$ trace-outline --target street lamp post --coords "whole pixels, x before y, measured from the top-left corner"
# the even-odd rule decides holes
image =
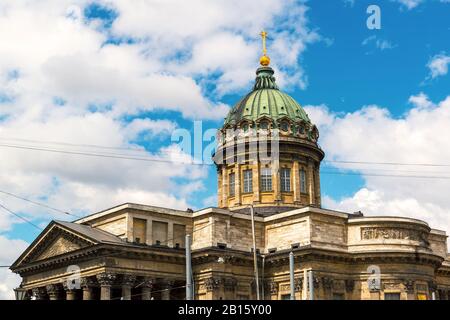
[[[18,300],[24,300],[26,296],[27,291],[25,289],[20,286],[20,287],[14,289],[15,295],[15,299]]]

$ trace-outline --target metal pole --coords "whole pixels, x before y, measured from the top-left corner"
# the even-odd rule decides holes
[[[295,296],[294,277],[294,256],[293,252],[290,252],[289,256],[290,268],[290,298],[291,300],[295,300]]]
[[[265,279],[264,281],[265,267],[265,255],[262,255],[262,277],[261,275],[262,280],[262,284],[261,288],[262,294],[262,300],[265,300],[265,291],[264,289],[265,285],[264,287]]]
[[[259,282],[258,267],[257,262],[256,243],[255,227],[254,216],[254,209],[252,205],[250,206],[251,218],[252,231],[253,247],[254,269],[254,272],[256,284],[256,294],[257,300],[260,300]]]
[[[185,239],[186,245],[186,300],[193,300],[192,281],[192,275],[191,254],[191,244],[190,235],[186,235],[186,241]]]
[[[313,272],[311,269],[309,272],[309,290],[310,300],[314,300],[314,289],[313,276]]]

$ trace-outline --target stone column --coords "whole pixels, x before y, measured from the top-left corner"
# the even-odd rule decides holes
[[[321,205],[321,196],[320,179],[320,172],[319,167],[315,169],[315,182],[316,190],[315,188],[316,201],[316,205],[320,207]],[[320,164],[319,165],[320,167]]]
[[[43,287],[39,287],[37,288],[33,288],[32,291],[33,296],[37,299],[35,300],[47,300],[47,296],[46,289]]]
[[[308,159],[308,163],[307,178],[308,182],[309,198],[309,203],[310,205],[314,205],[315,203],[315,187],[313,170],[313,163],[311,159]]]
[[[96,283],[94,280],[94,279],[88,277],[85,277],[81,278],[81,287],[83,291],[83,300],[91,300],[93,299],[92,294],[93,287],[97,284]]]
[[[223,164],[222,169],[222,203],[223,207],[228,207],[228,182],[227,184],[228,180],[227,172],[225,164]]]
[[[211,277],[204,280],[204,286],[207,292],[206,298],[207,300],[218,299],[217,295],[219,287],[221,282],[219,278],[218,278]]]
[[[171,289],[173,286],[174,282],[170,280],[164,280],[162,283],[161,299],[164,300],[170,300],[170,297]]]
[[[257,204],[260,203],[260,166],[258,161],[256,159],[253,163],[253,170],[252,174],[253,178],[252,184],[253,190],[253,203]]]
[[[222,187],[223,183],[222,180],[222,172],[221,170],[217,170],[217,188],[218,192],[217,196],[218,202],[218,206],[221,207],[223,206],[223,191]]]
[[[125,300],[131,300],[131,289],[133,286],[136,280],[136,276],[134,275],[123,275],[122,284],[122,299]]]
[[[293,183],[294,199],[294,203],[296,204],[300,204],[301,199],[300,180],[299,167],[299,163],[296,159],[296,161],[294,161],[292,170],[294,171],[292,172],[293,178]]]
[[[66,296],[66,300],[76,300],[76,288],[73,287],[68,285],[68,284],[66,281],[62,283]]]
[[[238,163],[236,163],[235,166],[235,205],[240,205],[241,203],[241,177],[241,165]]]
[[[116,274],[110,273],[104,273],[96,275],[97,280],[100,285],[101,290],[101,294],[100,299],[103,300],[110,300],[111,298],[111,287],[117,277]]]
[[[151,293],[155,283],[155,280],[151,278],[146,278],[142,284],[142,300],[151,300]]]
[[[274,193],[275,201],[276,202],[280,202],[281,200],[281,189],[280,172],[280,168],[279,159],[275,159],[273,162],[272,173],[272,184]]]
[[[62,290],[61,285],[57,284],[51,284],[46,286],[46,290],[50,300],[60,300],[61,298],[61,294]]]

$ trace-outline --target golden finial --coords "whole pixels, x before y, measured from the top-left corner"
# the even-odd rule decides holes
[[[266,43],[267,33],[268,32],[262,31],[260,34],[262,38],[263,54],[263,55],[260,59],[260,64],[263,66],[268,66],[270,63],[270,59],[267,55]]]

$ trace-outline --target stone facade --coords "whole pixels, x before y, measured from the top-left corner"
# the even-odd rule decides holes
[[[12,269],[23,277],[22,285],[35,299],[185,299],[185,283],[184,234],[181,230],[192,234],[192,258],[196,299],[255,299],[250,215],[218,208],[210,208],[194,212],[188,212],[131,204],[125,204],[109,210],[95,214],[71,223],[53,222],[47,228],[13,265]],[[265,299],[285,299],[290,292],[288,254],[292,251],[295,257],[295,285],[296,299],[309,299],[308,281],[304,280],[305,272],[313,270],[314,299],[375,299],[398,298],[407,300],[427,298],[450,299],[450,261],[446,245],[446,234],[442,231],[430,229],[424,221],[395,217],[366,217],[312,207],[304,207],[268,216],[256,215],[255,221],[261,288]],[[133,221],[146,220],[146,243],[133,242]],[[158,244],[154,243],[152,225],[167,222],[167,232]],[[374,289],[369,284],[374,269],[379,271],[380,286]],[[114,225],[114,230],[128,230],[118,236],[103,230],[109,228],[108,224]],[[111,220],[111,216],[123,218]]]

